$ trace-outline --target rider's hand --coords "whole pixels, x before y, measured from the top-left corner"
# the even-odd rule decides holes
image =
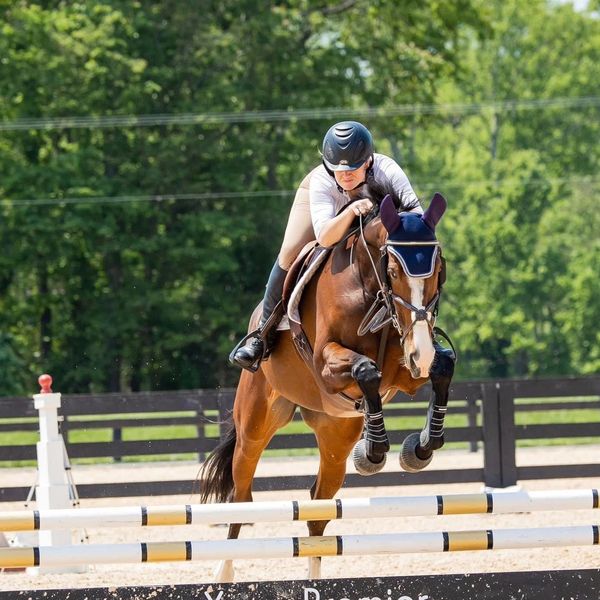
[[[351,203],[349,207],[353,212],[355,216],[363,215],[363,216],[369,213],[373,207],[373,202],[365,197],[364,199],[360,199],[355,201]]]

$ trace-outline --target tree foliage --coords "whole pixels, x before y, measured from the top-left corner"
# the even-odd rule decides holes
[[[245,327],[280,244],[295,186],[320,159],[317,150],[326,127],[367,107],[384,110],[408,104],[441,108],[389,117],[375,112],[363,119],[374,132],[378,149],[396,156],[425,202],[435,187],[447,195],[451,207],[441,231],[450,271],[440,317],[461,350],[460,377],[471,377],[596,372],[600,364],[599,335],[593,326],[599,317],[598,182],[598,102],[538,104],[509,110],[499,101],[600,97],[600,23],[595,12],[576,12],[571,5],[470,0],[451,3],[379,0],[296,0],[264,2],[253,0],[148,3],[105,0],[98,2],[0,2],[0,123],[17,125],[0,129],[0,394],[28,393],[40,371],[52,372],[63,392],[190,388],[234,384],[238,374],[225,362],[228,352]],[[107,116],[150,115],[146,122],[105,123]],[[206,115],[166,125],[160,115]],[[59,124],[62,117],[88,117],[87,126]],[[446,112],[446,103],[475,105],[471,111]]]

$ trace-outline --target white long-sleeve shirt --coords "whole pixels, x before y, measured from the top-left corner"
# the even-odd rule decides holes
[[[341,192],[338,187],[334,178],[326,172],[325,166],[321,165],[312,172],[309,186],[310,208],[312,221],[315,234],[318,239],[322,228],[327,222],[334,218],[339,211],[352,200],[346,191]],[[383,177],[388,177],[398,195],[408,202],[417,201],[416,205],[412,212],[424,213],[417,197],[406,175],[400,166],[391,158],[381,154],[374,154],[373,170],[375,179],[381,181]],[[361,198],[360,193],[353,198],[356,199]]]

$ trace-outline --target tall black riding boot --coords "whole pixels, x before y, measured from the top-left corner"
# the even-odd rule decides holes
[[[257,337],[250,338],[247,343],[236,351],[232,358],[232,362],[243,368],[251,368],[258,362],[269,355],[273,349],[276,337],[276,328],[278,323],[273,320],[268,323],[268,330],[265,330],[265,325],[271,316],[282,297],[284,281],[288,271],[284,270],[276,261],[272,269],[269,277],[263,302],[263,313],[259,325],[259,331]]]

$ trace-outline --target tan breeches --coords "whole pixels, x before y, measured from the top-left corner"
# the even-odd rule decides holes
[[[312,173],[311,171],[303,180],[297,190],[290,212],[281,249],[278,258],[279,266],[286,270],[288,270],[304,246],[315,239],[310,210],[309,191],[309,184]]]

